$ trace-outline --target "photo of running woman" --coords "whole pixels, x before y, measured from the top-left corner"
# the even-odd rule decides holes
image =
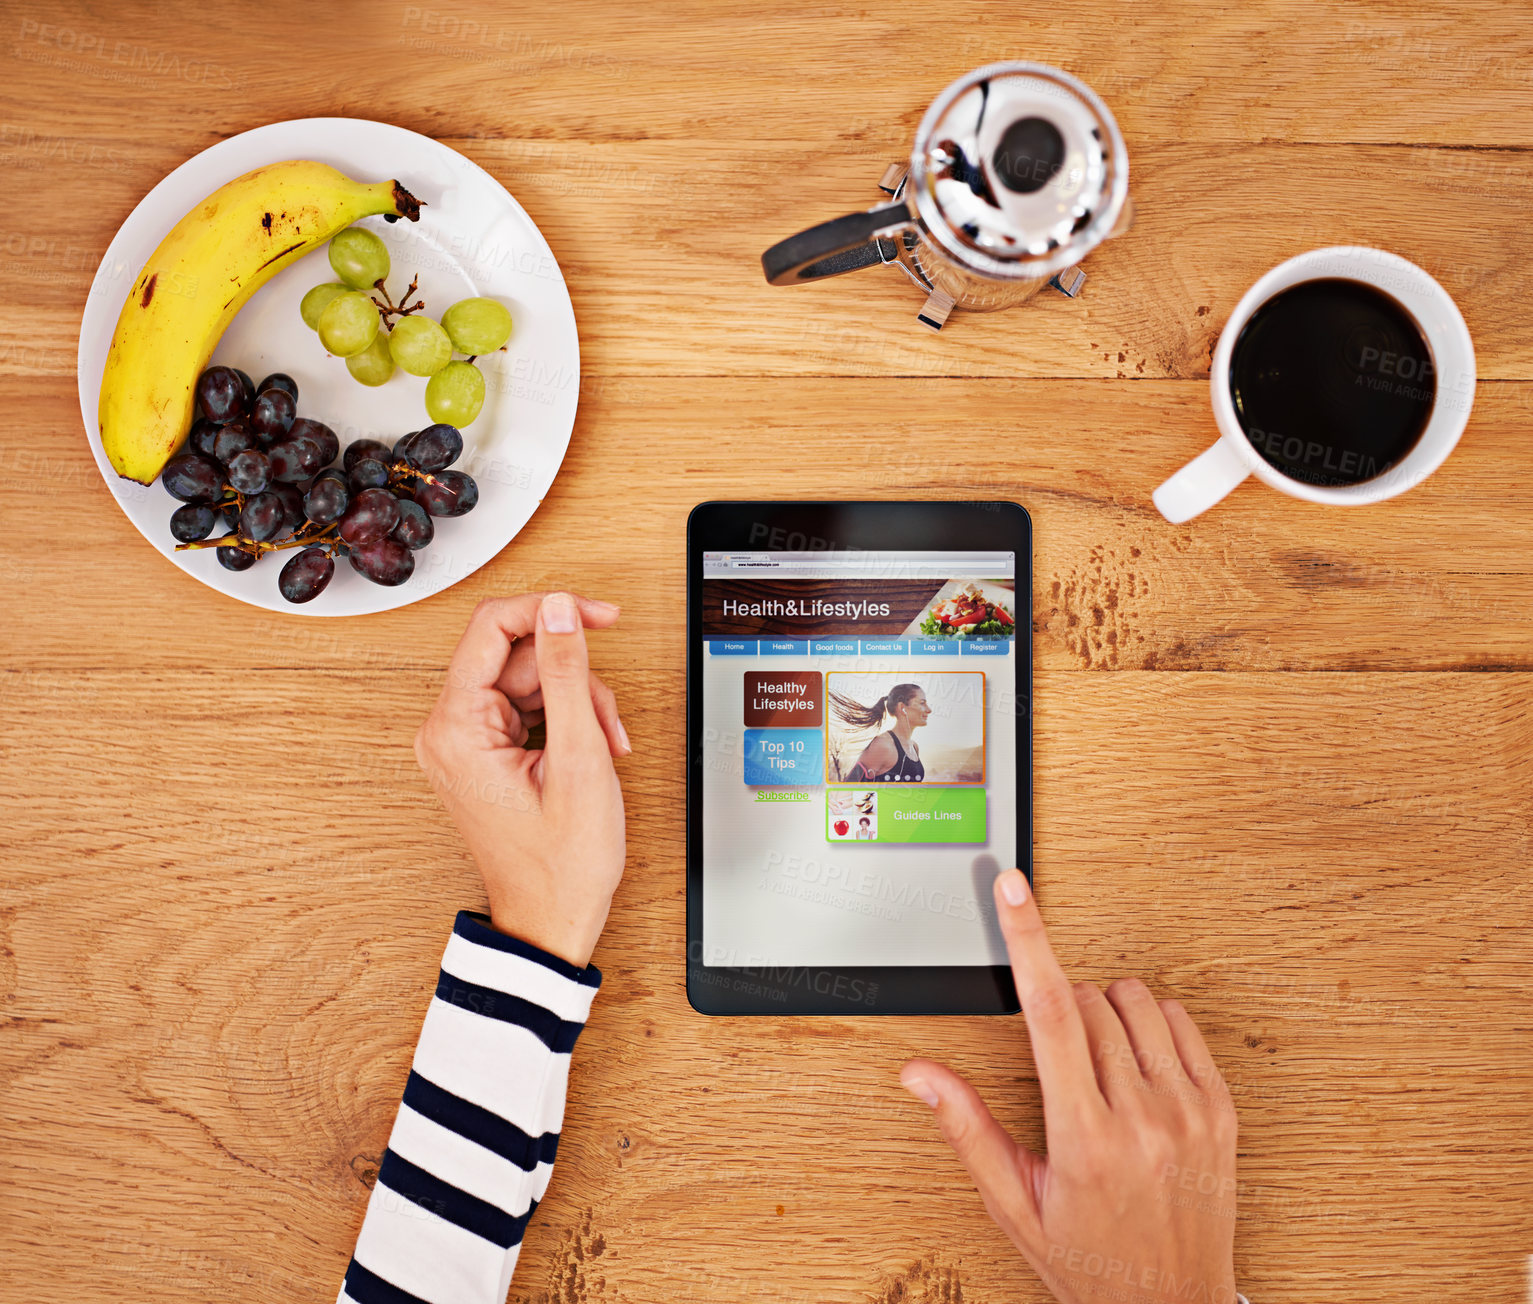
[[[893,726],[869,742],[852,768],[843,778],[848,782],[922,782],[925,778],[925,768],[912,736],[915,729],[927,724],[931,711],[922,687],[911,682],[896,685],[883,697],[871,705],[865,705],[844,694],[831,690],[828,694],[832,714],[844,723],[858,729],[881,728],[887,716]]]

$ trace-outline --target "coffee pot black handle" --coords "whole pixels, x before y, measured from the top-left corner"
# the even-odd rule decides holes
[[[911,213],[903,201],[882,205],[869,211],[849,214],[808,228],[774,245],[762,254],[761,261],[766,280],[774,286],[812,281],[894,261],[896,250],[892,237],[912,224]]]

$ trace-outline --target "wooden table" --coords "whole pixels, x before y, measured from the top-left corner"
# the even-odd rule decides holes
[[[1206,1030],[1241,1110],[1238,1280],[1257,1303],[1522,1299],[1533,1245],[1533,1075],[1528,868],[1533,855],[1533,27],[1522,5],[1087,4],[1041,13],[969,3],[814,10],[714,0],[657,7],[596,3],[99,5],[13,0],[0,49],[0,166],[6,179],[3,536],[4,1123],[0,1301],[284,1301],[332,1297],[362,1215],[454,908],[482,901],[476,873],[413,764],[409,741],[478,598],[556,584],[623,601],[622,631],[595,640],[638,750],[626,763],[631,862],[598,958],[608,979],[578,1053],[561,1160],[510,1293],[516,1301],[993,1303],[1044,1299],[895,1072],[911,1053],[942,1055],[971,1076],[1020,1138],[1040,1142],[1039,1101],[1020,1020],[704,1020],[683,998],[683,528],[688,507],[710,496],[1015,498],[1036,520],[1037,872],[1046,919],[1071,972],[1100,981],[1134,972],[1184,1001]],[[571,286],[583,340],[582,404],[564,472],[533,522],[493,564],[438,597],[389,615],[337,623],[266,614],[218,596],[156,560],[102,486],[83,437],[73,375],[77,326],[94,266],[119,223],[160,176],[214,141],[270,120],[320,114],[372,116],[437,136],[501,178],[547,234]],[[1312,507],[1250,484],[1200,520],[1173,528],[1150,507],[1152,487],[1214,438],[1206,390],[1210,350],[1235,300],[1262,271],[1295,252],[1332,242],[1378,245],[1418,261],[1452,292],[1472,327],[1482,380],[1464,443],[1431,482],[1397,501],[1354,511]],[[790,292],[762,283],[758,251],[804,224],[871,203],[884,163],[903,156],[928,99],[967,68],[1007,55],[1053,61],[1085,77],[1114,107],[1132,152],[1137,225],[1091,258],[1085,294],[923,331],[914,289],[893,271]]]

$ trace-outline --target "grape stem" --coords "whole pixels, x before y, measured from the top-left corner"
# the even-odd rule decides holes
[[[376,281],[374,287],[383,297],[384,302],[380,305],[377,300],[373,300],[387,326],[390,315],[407,316],[418,310],[424,309],[423,298],[412,305],[408,303],[409,297],[418,291],[418,277],[413,277],[399,303],[395,305],[388,295],[383,277]]]
[[[474,364],[477,360],[478,355],[468,355],[465,360],[470,365]],[[507,352],[509,345],[503,345],[495,352]]]
[[[396,482],[412,476],[426,483],[436,486],[441,487],[441,483],[433,474],[425,472],[413,467],[402,461],[397,461],[390,464],[390,470]]]
[[[314,534],[302,535],[302,528],[287,540],[267,542],[256,541],[232,534],[219,538],[176,544],[176,551],[224,547],[233,547],[260,555],[269,552],[323,543],[329,545],[335,542],[339,522],[332,522]]]

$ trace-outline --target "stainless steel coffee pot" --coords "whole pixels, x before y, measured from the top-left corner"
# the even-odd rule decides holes
[[[889,201],[806,229],[774,246],[761,256],[766,279],[773,285],[799,284],[881,264],[897,264],[928,295],[918,320],[939,331],[954,307],[987,312],[1019,304],[1048,285],[1073,298],[1086,281],[1079,264],[1097,244],[1126,230],[1131,220],[1127,151],[1116,121],[1102,100],[1081,81],[1060,70],[1037,63],[1004,62],[980,68],[948,86],[931,105],[919,126],[908,165],[891,164],[879,184]]]

